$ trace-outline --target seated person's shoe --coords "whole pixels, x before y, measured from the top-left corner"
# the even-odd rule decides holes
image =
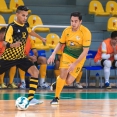
[[[26,84],[23,82],[21,82],[20,87],[20,89],[26,89]]]
[[[50,85],[47,84],[49,83],[43,82],[42,85],[41,83],[39,87],[42,89],[50,89]]]
[[[8,84],[7,88],[15,89],[19,87],[17,86],[16,86],[14,82],[12,84]]]
[[[110,83],[106,82],[105,85],[105,86],[107,89],[111,89]]]
[[[3,83],[1,85],[0,83],[0,88],[4,89],[8,87]]]
[[[82,89],[84,87],[79,83],[74,83],[74,86],[77,88]]]
[[[56,89],[56,82],[55,82],[53,83],[52,84],[50,87],[50,90],[53,91]]]

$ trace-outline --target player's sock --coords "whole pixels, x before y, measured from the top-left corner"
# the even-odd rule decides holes
[[[24,71],[19,68],[18,71],[19,69],[19,73],[21,81],[21,82],[25,83],[25,71]]]
[[[81,70],[76,79],[76,83],[79,83],[81,79],[82,75],[82,71]]]
[[[60,70],[54,70],[54,75],[55,73],[56,79],[60,74]]]
[[[59,99],[60,95],[60,94],[64,86],[65,82],[65,80],[61,78],[59,77],[61,76],[58,76],[56,86],[55,97],[58,97]]]
[[[31,77],[30,79],[29,90],[28,100],[31,101],[34,97],[35,92],[37,88],[38,82],[38,78]]]
[[[2,74],[0,74],[0,84],[3,84],[4,80],[3,82],[5,73]]]
[[[9,75],[9,84],[12,84],[13,82],[14,77],[16,72],[16,66],[14,66],[10,68]]]
[[[40,71],[39,69],[40,77],[40,85],[44,83],[45,82],[46,74],[47,64],[44,64],[40,65]]]

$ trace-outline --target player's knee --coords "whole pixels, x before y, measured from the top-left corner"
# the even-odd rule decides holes
[[[104,63],[104,67],[110,68],[112,65],[110,60],[105,60]]]
[[[43,64],[47,64],[47,60],[46,57],[41,57],[39,60],[40,63]]]
[[[66,84],[69,85],[72,83],[69,79],[67,81],[66,79]]]

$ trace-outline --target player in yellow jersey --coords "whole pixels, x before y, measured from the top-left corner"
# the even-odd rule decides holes
[[[67,27],[63,32],[60,41],[53,52],[51,56],[50,56],[48,60],[48,64],[52,64],[53,61],[54,63],[55,56],[57,52],[62,46],[64,43],[65,45],[60,62],[60,76],[58,76],[56,84],[55,98],[51,101],[51,104],[58,104],[58,101],[60,97],[60,94],[64,86],[65,82],[69,85],[70,84],[74,81],[80,72],[83,66],[86,59],[86,56],[88,52],[90,44],[91,44],[91,34],[90,32],[85,26],[81,25],[82,21],[82,15],[78,12],[72,12],[70,18],[71,26]],[[52,86],[54,86],[53,84]]]
[[[0,74],[4,73],[6,71],[11,68],[11,67],[16,66],[21,69],[30,74],[31,74],[30,82],[29,87],[29,92],[28,96],[29,104],[33,105],[39,103],[39,100],[34,99],[34,95],[37,88],[38,82],[38,78],[39,72],[38,70],[31,61],[27,59],[25,53],[24,55],[24,50],[26,42],[28,35],[34,36],[40,39],[45,43],[46,40],[36,33],[29,28],[29,25],[27,21],[28,14],[28,10],[30,10],[25,6],[18,6],[16,12],[16,20],[8,25],[5,34],[5,41],[4,46],[5,44],[6,48],[0,59]]]

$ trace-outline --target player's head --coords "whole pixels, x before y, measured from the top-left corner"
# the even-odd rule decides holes
[[[4,41],[4,37],[6,29],[6,27],[2,27],[0,30],[0,41]]]
[[[112,43],[116,43],[117,45],[117,31],[113,31],[111,34],[111,41]]]
[[[78,29],[82,22],[82,17],[81,13],[77,12],[73,12],[72,14],[71,12],[70,18],[72,29],[72,30],[76,31]]]
[[[28,9],[29,11],[28,7],[21,5],[22,6],[18,6],[16,12],[17,22],[21,24],[23,24],[27,21],[28,13]]]

